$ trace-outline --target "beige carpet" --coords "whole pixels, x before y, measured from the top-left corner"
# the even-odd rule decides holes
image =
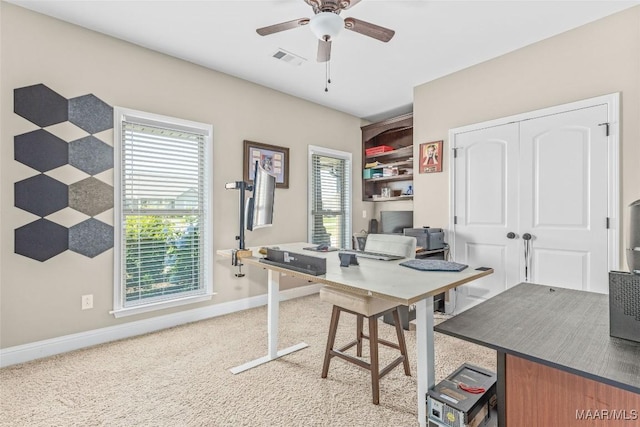
[[[0,426],[369,426],[417,426],[416,377],[405,377],[400,366],[381,380],[380,406],[372,405],[369,372],[338,359],[333,358],[327,379],[320,378],[331,308],[314,295],[282,303],[280,307],[280,349],[304,341],[311,347],[238,375],[232,375],[227,369],[267,354],[266,308],[262,307],[117,342],[106,344],[0,370]],[[436,333],[436,382],[465,362],[495,370],[495,352],[487,349]],[[337,342],[345,342],[351,338],[355,329],[354,315],[342,315]],[[413,376],[416,372],[414,331],[405,331]],[[382,336],[394,341],[394,328],[381,322],[380,331]],[[395,358],[395,351],[381,346],[381,363]]]

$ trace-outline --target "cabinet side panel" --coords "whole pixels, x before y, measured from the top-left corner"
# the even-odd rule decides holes
[[[514,356],[506,355],[506,418],[508,426],[533,426],[602,427],[639,425],[640,419],[640,395],[589,379]]]

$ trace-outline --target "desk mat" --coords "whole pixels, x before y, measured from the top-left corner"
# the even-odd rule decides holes
[[[465,269],[469,266],[467,265],[454,262],[441,260],[421,259],[412,259],[407,261],[401,262],[399,265],[423,271],[447,271],[458,272]]]

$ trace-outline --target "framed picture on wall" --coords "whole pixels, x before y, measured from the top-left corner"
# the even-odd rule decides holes
[[[243,176],[245,181],[252,183],[255,175],[255,162],[258,161],[261,166],[268,172],[276,177],[276,188],[289,188],[289,148],[266,144],[245,140],[244,143],[244,155]]]
[[[420,173],[425,173],[442,172],[442,164],[443,160],[442,156],[443,150],[443,141],[438,141],[420,144],[420,156],[419,169]]]

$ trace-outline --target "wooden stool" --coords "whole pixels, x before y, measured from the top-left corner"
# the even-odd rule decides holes
[[[398,307],[395,303],[377,298],[352,294],[326,285],[320,291],[321,300],[333,304],[333,308],[322,372],[322,378],[327,378],[329,366],[332,357],[336,356],[370,371],[372,384],[373,404],[379,404],[379,379],[403,362],[405,375],[410,376],[410,369],[403,332],[398,311]],[[356,340],[349,343],[337,349],[334,349],[336,334],[340,315],[342,311],[357,315]],[[378,338],[378,317],[388,310],[392,310],[398,340],[397,344]],[[401,355],[381,370],[379,369],[378,350],[379,343],[399,350]],[[370,346],[370,363],[344,353],[348,349],[356,345],[356,357],[362,357],[362,339],[368,339]],[[363,334],[363,321],[366,316],[369,326],[369,336]]]

